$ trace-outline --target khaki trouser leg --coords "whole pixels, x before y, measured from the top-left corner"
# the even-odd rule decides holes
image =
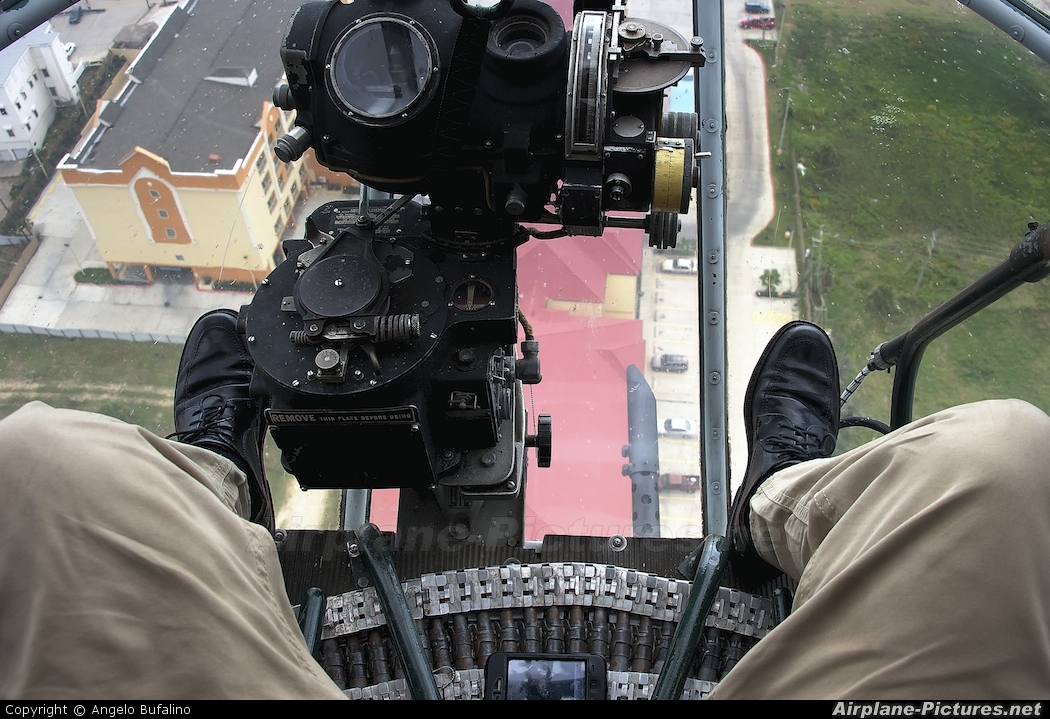
[[[984,698],[1045,698],[1050,692],[1050,418],[1029,404],[1014,400],[985,402],[954,408],[926,418],[839,457],[807,462],[781,471],[764,483],[752,501],[752,528],[763,556],[800,580],[792,615],[745,656],[715,691],[715,697]]]
[[[101,416],[32,403],[0,422],[0,635],[0,696],[7,698],[83,698],[338,697],[343,696],[307,652],[289,605],[274,545],[265,530],[239,517],[248,511],[245,478],[228,460],[198,448],[158,438],[143,429]]]

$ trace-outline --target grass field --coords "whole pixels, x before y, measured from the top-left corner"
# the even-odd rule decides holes
[[[7,416],[29,401],[40,400],[53,406],[101,413],[139,425],[161,436],[165,436],[173,431],[173,392],[182,346],[102,340],[71,339],[31,335],[0,334],[0,418]],[[278,506],[300,491],[294,478],[284,472],[280,465],[279,451],[268,439],[265,468]],[[326,522],[337,523],[337,516],[326,516]]]
[[[791,0],[779,8],[780,43],[757,46],[768,64],[770,132],[776,146],[784,128],[783,152],[773,157],[778,207],[783,208],[780,229],[767,228],[758,242],[784,244],[783,230],[796,224],[792,155],[799,165],[799,199],[809,257],[805,262],[817,306],[823,296],[826,324],[835,341],[846,382],[860,369],[873,346],[904,331],[918,318],[1000,262],[1025,233],[1027,223],[1050,220],[1050,68],[959,4],[909,0],[865,2]],[[916,414],[983,397],[1020,396],[1050,410],[1050,354],[1044,351],[1050,325],[1050,286],[1026,286],[948,334],[927,352],[916,404]],[[872,376],[852,409],[887,419],[890,381]]]

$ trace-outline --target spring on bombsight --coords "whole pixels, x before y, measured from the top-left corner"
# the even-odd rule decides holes
[[[395,315],[385,315],[378,318],[376,329],[376,342],[409,340],[420,336],[420,327],[419,316],[414,314],[397,314]]]
[[[397,314],[378,317],[375,326],[375,342],[401,341],[410,340],[420,336],[420,322],[419,315],[413,314]],[[296,345],[307,345],[312,343],[307,332],[303,330],[294,330],[289,333],[289,340]]]

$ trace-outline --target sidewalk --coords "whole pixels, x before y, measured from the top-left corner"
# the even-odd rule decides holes
[[[42,239],[40,247],[0,311],[0,331],[65,336],[97,337],[160,342],[181,342],[196,319],[205,311],[220,307],[238,308],[251,299],[250,293],[228,292],[202,292],[191,286],[158,283],[151,286],[92,285],[76,283],[73,274],[85,267],[105,267],[71,191],[60,178],[54,178],[29,217]]]

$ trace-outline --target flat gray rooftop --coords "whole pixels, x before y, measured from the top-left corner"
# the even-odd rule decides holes
[[[12,70],[27,49],[34,46],[50,44],[57,35],[48,22],[35,28],[12,44],[0,51],[0,83],[5,82]]]
[[[219,169],[231,169],[237,160],[244,157],[257,135],[263,103],[271,98],[272,90],[284,71],[278,54],[285,24],[301,0],[199,0],[187,6],[187,11],[178,8],[137,59],[131,73],[140,82],[121,109],[112,105],[103,117],[112,124],[89,156],[74,160],[85,168],[114,169],[138,145],[165,158],[176,172],[209,172]],[[254,86],[232,84],[206,78],[237,78],[254,76]],[[217,163],[208,158],[214,155],[220,158]]]

